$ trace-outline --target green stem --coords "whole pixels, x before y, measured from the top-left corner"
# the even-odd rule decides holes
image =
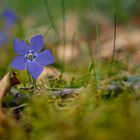
[[[65,65],[65,55],[66,41],[66,31],[65,18],[65,11],[66,13],[65,8],[65,0],[61,0],[62,16],[63,24],[63,71],[64,73]]]
[[[34,95],[36,95],[36,91],[37,87],[36,84],[36,80],[32,78],[33,84],[33,91]]]
[[[54,22],[53,17],[53,16],[50,9],[51,9],[49,5],[49,4],[48,0],[44,0],[44,4],[46,8],[49,20],[50,20],[50,24],[51,24],[53,29],[55,33],[58,38],[59,41],[59,34]]]
[[[32,86],[33,84],[33,94],[36,95],[36,91],[37,87],[36,85],[36,81],[28,72],[29,82]]]
[[[113,65],[115,57],[116,45],[116,36],[117,24],[116,13],[115,11],[114,18],[114,37],[113,48],[113,52],[112,56],[111,65]]]
[[[95,22],[96,34],[97,48],[98,54],[98,60],[97,69],[96,76],[97,74],[97,78],[98,88],[100,84],[101,74],[101,46],[99,45],[100,43],[100,38],[99,40],[100,36],[99,27],[98,25],[97,16],[96,12],[97,14],[95,4],[93,0],[91,0],[94,11],[95,15],[94,13],[95,18]]]

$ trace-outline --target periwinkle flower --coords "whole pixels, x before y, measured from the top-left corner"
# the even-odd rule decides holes
[[[15,24],[17,22],[18,18],[16,14],[13,10],[9,9],[5,9],[2,13],[1,16],[5,23],[6,28],[12,28]]]
[[[35,79],[37,79],[39,75],[40,75],[43,70],[43,66],[46,66],[50,64],[54,63],[55,60],[54,57],[50,51],[48,50],[40,51],[42,50],[44,46],[43,37],[42,35],[37,35],[33,37],[32,37],[30,41],[30,44],[28,44],[24,41],[17,39],[15,39],[13,43],[14,51],[19,55],[15,57],[11,63],[11,66],[16,69],[21,70],[27,69],[27,70],[31,76]]]

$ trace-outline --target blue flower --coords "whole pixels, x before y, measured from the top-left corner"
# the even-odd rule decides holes
[[[17,22],[18,18],[16,14],[13,10],[9,9],[5,9],[2,13],[1,16],[5,23],[6,28],[12,28],[15,24]]]
[[[40,51],[42,50],[44,46],[43,37],[42,35],[37,35],[33,37],[32,37],[30,41],[30,44],[28,44],[24,41],[17,39],[15,39],[13,43],[14,51],[19,55],[15,57],[11,63],[11,66],[16,69],[20,70],[24,70],[26,68],[30,75],[35,79],[40,75],[43,70],[43,66],[46,66],[55,62],[54,57],[50,51],[48,50]]]

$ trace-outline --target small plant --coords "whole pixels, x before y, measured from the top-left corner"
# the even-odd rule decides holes
[[[52,54],[49,50],[47,50],[40,52],[43,48],[44,47],[43,36],[41,35],[37,35],[33,37],[32,37],[29,44],[24,41],[17,39],[14,40],[13,45],[15,52],[20,55],[15,57],[11,63],[11,66],[16,69],[21,70],[27,69],[27,70],[31,76],[35,79],[37,79],[40,74],[41,74],[43,70],[43,66],[46,66],[55,62],[54,58]]]

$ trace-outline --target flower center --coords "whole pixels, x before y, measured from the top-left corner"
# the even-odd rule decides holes
[[[33,61],[36,57],[36,55],[34,51],[33,50],[29,50],[25,55],[26,60]]]

